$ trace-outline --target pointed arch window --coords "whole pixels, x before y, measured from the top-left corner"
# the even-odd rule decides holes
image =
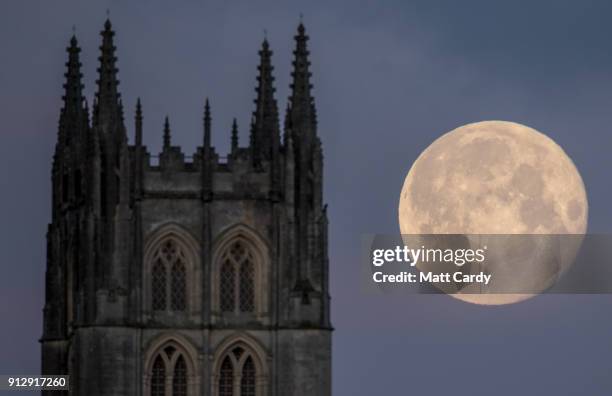
[[[184,352],[178,349],[173,345],[168,345],[160,350],[155,357],[150,374],[150,396],[193,396],[189,389],[189,382],[188,380],[190,375],[186,359]]]
[[[220,286],[221,294],[221,310],[224,312],[230,312],[234,311],[235,305],[235,271],[234,264],[228,259],[224,259],[221,269],[221,288]]]
[[[185,361],[183,356],[179,356],[175,363],[173,379],[172,392],[172,396],[187,396],[187,369]]]
[[[255,364],[253,355],[244,348],[237,346],[224,356],[219,369],[218,377],[217,392],[218,396],[259,396],[257,385],[258,370]]]
[[[241,383],[241,396],[256,396],[256,370],[255,365],[251,356],[249,356],[245,361],[242,368]]]
[[[220,307],[222,312],[255,312],[255,261],[253,253],[243,241],[237,240],[231,244],[222,256],[220,272]]]
[[[173,238],[168,238],[162,242],[156,250],[153,256],[153,261],[151,281],[151,293],[152,309],[155,311],[187,311],[187,276],[186,257],[180,245]]]
[[[159,311],[166,310],[166,269],[164,264],[161,259],[156,259],[153,265],[152,284],[152,300],[153,310]]]
[[[151,379],[151,396],[165,396],[165,364],[163,359],[161,355],[158,355],[155,360],[153,365]]]
[[[174,311],[184,311],[186,308],[186,273],[185,264],[181,261],[177,260],[172,264],[171,275],[171,309]]]
[[[253,312],[255,307],[254,304],[254,265],[252,259],[246,258],[240,265],[240,292],[239,307],[241,312]]]
[[[233,390],[234,370],[232,362],[230,357],[226,356],[221,366],[219,380],[219,396],[233,396]]]

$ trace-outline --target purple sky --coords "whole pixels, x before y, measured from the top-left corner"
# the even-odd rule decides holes
[[[604,1],[441,1],[263,2],[222,2],[104,1],[96,2],[3,0],[0,12],[0,124],[1,237],[3,274],[0,278],[0,374],[38,372],[45,259],[45,230],[50,217],[50,168],[61,101],[66,46],[74,24],[81,47],[85,88],[91,104],[101,30],[107,7],[117,34],[118,66],[129,134],[133,134],[133,109],[137,95],[143,99],[145,140],[151,152],[160,151],[163,117],[170,116],[174,140],[190,155],[202,139],[201,117],[204,98],[210,97],[213,113],[213,143],[222,152],[228,151],[231,117],[238,116],[242,145],[247,141],[246,128],[253,106],[257,53],[265,28],[273,49],[278,103],[283,109],[287,99],[293,35],[301,12],[310,37],[316,98],[326,163],[325,198],[330,208],[330,258],[334,332],[333,368],[334,394],[340,396],[386,394],[445,395],[612,395],[612,296],[542,296],[514,306],[492,308],[469,305],[445,296],[372,296],[361,293],[359,273],[360,238],[363,233],[397,233],[397,199],[406,173],[415,157],[440,134],[466,123],[494,118],[524,123],[549,135],[573,158],[584,179],[590,199],[590,232],[610,232],[612,223],[610,170],[612,166],[612,23],[612,5]]]

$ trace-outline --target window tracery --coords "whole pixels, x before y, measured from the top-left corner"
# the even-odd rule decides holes
[[[186,264],[187,260],[185,254],[178,243],[172,238],[166,238],[159,246],[156,250],[153,256],[153,261],[151,283],[151,293],[152,309],[155,311],[186,311],[187,307],[187,269]]]
[[[220,272],[220,307],[222,312],[255,312],[255,261],[253,253],[243,241],[237,240],[231,244],[222,256]]]

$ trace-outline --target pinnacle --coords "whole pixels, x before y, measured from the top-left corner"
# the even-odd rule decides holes
[[[164,148],[170,148],[171,146],[171,136],[169,120],[168,116],[165,117],[164,125],[163,144]]]
[[[119,81],[117,77],[118,70],[116,66],[117,59],[115,53],[116,48],[113,42],[114,33],[111,29],[111,24],[108,18],[104,25],[104,30],[101,31],[102,41],[100,48],[99,64],[98,71],[99,75],[97,81],[98,88],[97,95],[97,112],[99,116],[96,120],[115,120],[115,122],[122,122],[122,111],[120,103],[120,95],[118,91]]]
[[[236,118],[233,118],[231,134],[231,147],[232,153],[235,153],[238,147],[238,129],[237,122]]]
[[[204,149],[207,151],[211,146],[211,113],[209,100],[210,99],[206,98],[204,112]]]
[[[66,80],[64,85],[65,91],[64,97],[65,109],[69,111],[76,111],[81,107],[82,101],[82,90],[83,86],[81,80],[82,75],[80,71],[80,67],[81,65],[79,57],[80,48],[78,46],[77,39],[73,36],[70,41],[70,45],[67,49],[68,55],[67,70],[65,74]]]
[[[261,48],[259,52],[260,59],[258,67],[257,85],[255,90],[257,95],[254,101],[256,107],[253,113],[251,133],[251,142],[253,152],[257,161],[261,158],[269,158],[273,145],[273,139],[277,139],[278,129],[278,112],[277,105],[274,95],[275,89],[273,84],[274,80],[272,73],[274,69],[271,63],[271,57],[273,53],[270,49],[267,38],[264,38]]]
[[[210,109],[209,99],[207,98],[206,97],[205,106],[205,119],[210,119],[211,116]]]
[[[136,110],[135,115],[135,141],[137,146],[142,146],[142,119],[143,121],[142,108],[140,98],[137,98]]]
[[[295,39],[294,59],[292,63],[293,67],[292,75],[292,81],[290,86],[291,90],[289,101],[291,108],[287,117],[286,122],[291,123],[292,128],[296,128],[298,134],[305,133],[304,129],[311,130],[313,134],[316,129],[316,115],[314,105],[314,101],[311,93],[312,85],[310,81],[311,74],[310,69],[309,52],[307,46],[308,37],[305,30],[304,24],[300,21]]]

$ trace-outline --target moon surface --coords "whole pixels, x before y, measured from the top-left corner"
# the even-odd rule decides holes
[[[463,126],[446,133],[431,144],[414,162],[405,179],[399,202],[399,225],[402,234],[458,234],[471,235],[494,234],[548,235],[555,234],[584,234],[587,228],[588,202],[582,178],[572,161],[559,145],[542,133],[521,124],[503,121],[484,121]],[[533,258],[511,256],[497,250],[496,263],[489,268],[512,276],[515,282],[535,282],[533,288],[542,290],[550,285],[551,271],[540,263],[543,253],[532,246]],[[476,294],[470,287],[450,295],[465,301],[480,304],[509,304],[529,298],[536,293],[494,293]],[[566,259],[561,261],[554,275],[564,271],[569,267],[579,247],[579,246],[564,246]],[[490,237],[492,246],[500,247],[500,238]]]

